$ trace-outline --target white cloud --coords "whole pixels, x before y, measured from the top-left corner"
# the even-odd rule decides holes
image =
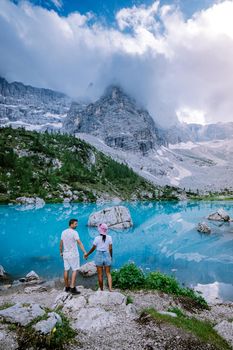
[[[176,111],[176,115],[177,115],[179,121],[185,123],[192,123],[205,124],[205,112],[201,110],[193,110],[189,108],[185,107],[183,107]]]
[[[78,98],[88,95],[92,99],[98,98],[108,84],[117,83],[121,85],[143,105],[147,108],[156,121],[165,126],[171,125],[178,119],[200,122],[233,121],[233,101],[232,97],[233,85],[232,75],[233,71],[233,1],[228,0],[217,3],[207,9],[194,14],[192,18],[185,20],[179,10],[173,6],[160,6],[158,0],[148,7],[142,6],[122,9],[116,15],[117,27],[105,27],[91,14],[82,15],[77,12],[63,18],[56,13],[30,4],[24,1],[16,5],[8,0],[0,0],[0,43],[1,47],[0,64],[0,74],[11,81],[16,80],[36,86],[47,87],[61,91]],[[62,1],[55,0],[57,6],[62,6]],[[92,81],[94,86],[89,87]]]

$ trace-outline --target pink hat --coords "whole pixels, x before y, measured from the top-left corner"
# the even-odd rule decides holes
[[[107,235],[108,227],[105,223],[102,223],[98,225],[98,230],[101,235]]]

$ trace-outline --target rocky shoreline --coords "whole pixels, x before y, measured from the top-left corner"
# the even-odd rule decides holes
[[[101,349],[105,350],[120,349],[201,349],[219,349],[212,344],[204,343],[193,334],[176,327],[168,322],[158,322],[142,312],[147,308],[152,308],[167,315],[168,309],[177,308],[184,311],[187,317],[194,317],[198,320],[208,321],[214,323],[216,331],[228,342],[230,350],[233,345],[233,303],[218,303],[210,304],[210,310],[188,310],[180,300],[173,296],[158,291],[124,291],[116,290],[111,293],[106,290],[102,292],[93,290],[97,276],[89,278],[84,278],[86,286],[80,285],[76,286],[82,294],[75,296],[64,292],[62,280],[41,281],[31,280],[16,286],[2,288],[0,292],[0,349],[20,349],[19,342],[19,332],[12,325],[20,325],[21,333],[27,322],[27,317],[32,320],[32,310],[36,310],[43,314],[48,313],[47,319],[38,321],[35,326],[39,333],[48,326],[49,333],[59,331],[58,325],[56,331],[56,322],[60,322],[58,310],[62,311],[69,321],[72,328],[75,332],[74,341],[64,347],[69,350],[82,349],[93,350]],[[23,349],[37,349],[31,345]],[[171,317],[176,317],[175,313],[170,311]]]

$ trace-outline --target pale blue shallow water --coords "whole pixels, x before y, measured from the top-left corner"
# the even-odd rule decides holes
[[[175,275],[180,282],[192,287],[196,287],[212,299],[217,297],[223,300],[233,301],[233,223],[219,223],[209,222],[212,229],[212,235],[199,234],[196,230],[197,223],[204,220],[207,215],[222,207],[233,217],[233,202],[182,202],[176,203],[166,202],[162,203],[142,202],[135,203],[123,203],[129,208],[134,222],[134,228],[124,231],[110,231],[113,241],[114,256],[113,267],[118,268],[127,262],[133,261],[145,271],[158,270],[166,273]],[[88,228],[87,223],[90,213],[110,205],[82,204],[75,204],[68,206],[60,204],[51,204],[39,209],[27,210],[23,207],[14,205],[8,206],[0,205],[0,262],[8,273],[12,274],[15,278],[23,276],[31,270],[35,270],[40,275],[47,278],[62,276],[63,270],[62,260],[59,255],[60,234],[67,226],[68,220],[73,217],[79,219],[78,233],[87,250],[91,247],[93,239],[97,234],[97,230]],[[84,261],[81,255],[81,264]]]

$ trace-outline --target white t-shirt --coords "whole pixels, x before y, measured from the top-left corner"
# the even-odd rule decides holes
[[[62,232],[61,239],[63,242],[64,251],[63,252],[63,257],[66,258],[71,257],[75,257],[79,256],[78,248],[77,246],[77,242],[75,241],[79,240],[79,236],[78,232],[73,229],[69,228]]]
[[[112,244],[112,237],[108,235],[106,235],[106,238],[105,243],[102,238],[104,236],[100,235],[98,236],[94,239],[93,244],[94,245],[96,246],[97,251],[109,251],[109,245]]]

